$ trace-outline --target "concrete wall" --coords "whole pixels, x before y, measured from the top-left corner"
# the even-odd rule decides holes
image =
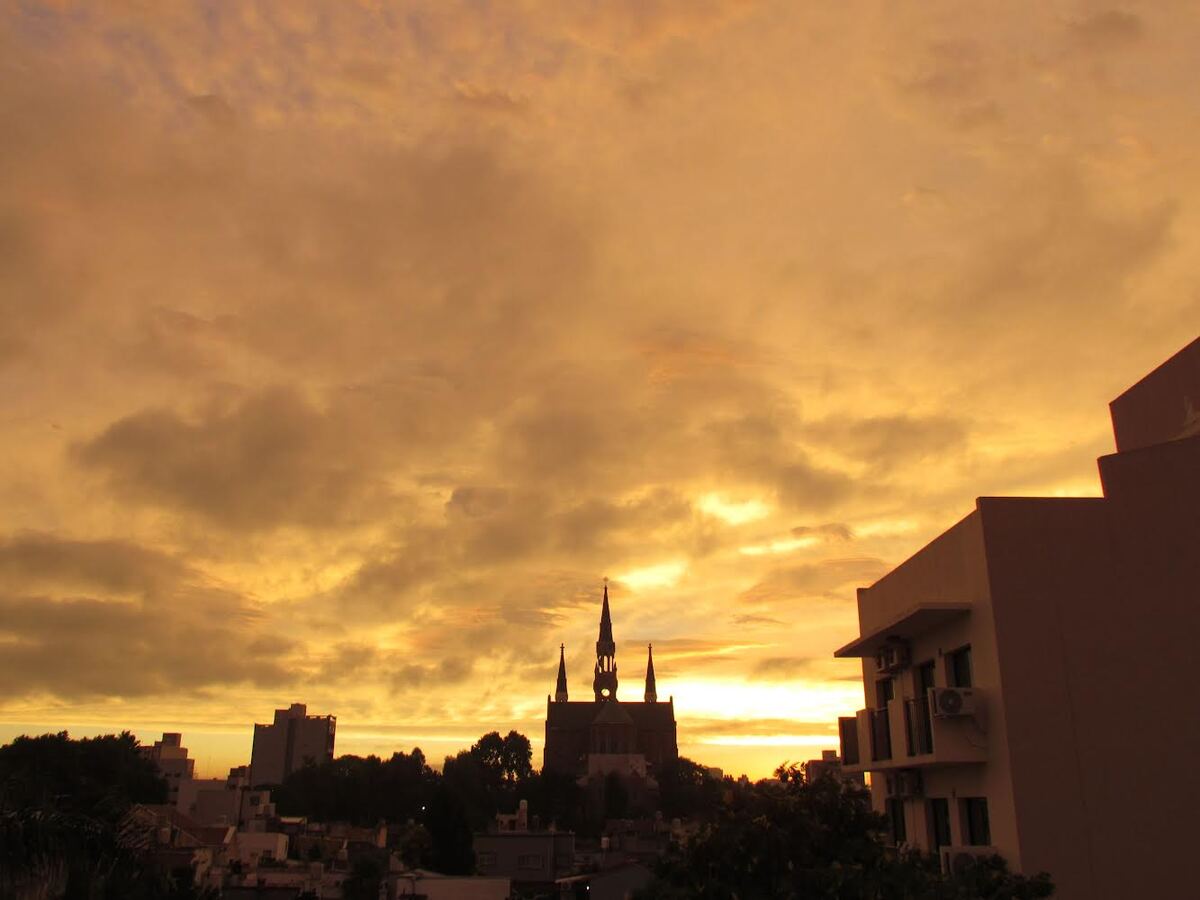
[[[1108,512],[1103,499],[991,499],[981,502],[988,552],[1004,697],[1006,749],[1012,779],[1021,868],[1028,873],[1047,870],[1055,880],[1061,900],[1087,900],[1100,896],[1094,875],[1087,785],[1081,767],[1088,737],[1081,730],[1079,703],[1091,662],[1081,657],[1081,651],[1093,639],[1086,619],[1106,618],[1110,608],[1113,578],[1108,541]]]
[[[1197,339],[1138,382],[1111,403],[1110,408],[1118,451],[1125,452],[1200,434],[1200,339]]]

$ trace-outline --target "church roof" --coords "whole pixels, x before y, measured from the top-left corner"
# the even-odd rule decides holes
[[[593,701],[573,701],[548,703],[547,724],[550,728],[585,729],[591,725],[601,711],[598,707],[618,705],[638,729],[653,729],[674,728],[675,722],[672,702],[647,703],[639,702],[600,703]]]
[[[615,701],[611,701],[600,704],[602,708],[592,723],[596,725],[626,725],[631,726],[635,723],[628,713],[623,710],[624,705]]]

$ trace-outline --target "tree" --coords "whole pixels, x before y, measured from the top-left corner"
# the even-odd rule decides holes
[[[514,809],[533,776],[531,743],[527,737],[512,730],[505,737],[494,731],[484,735],[468,749],[446,758],[443,767],[443,780],[460,798],[471,826],[478,830],[485,829],[498,811]]]
[[[386,762],[375,756],[344,756],[319,764],[306,766],[290,774],[283,783],[271,792],[280,814],[309,816],[320,821],[343,821],[362,826],[373,826],[381,820],[400,822],[419,818],[422,809],[427,803],[439,778],[426,764],[424,756],[418,747],[409,754],[397,752]]]
[[[425,823],[432,840],[432,868],[437,872],[454,875],[473,874],[475,867],[472,831],[461,799],[443,783],[435,790],[427,811]]]
[[[730,792],[730,799],[685,847],[674,847],[661,862],[654,882],[641,896],[658,900],[736,898],[747,900],[774,898],[837,898],[841,900],[1033,900],[1050,896],[1054,889],[1045,874],[1031,878],[1010,874],[999,857],[954,878],[942,877],[936,860],[916,853],[897,853],[879,842],[885,820],[870,809],[866,792],[827,778],[805,784],[797,767],[780,768],[774,781],[765,781],[748,789]]]
[[[501,768],[504,779],[509,782],[521,781],[529,778],[532,774],[532,751],[529,739],[512,729],[504,738],[501,753]]]
[[[39,808],[76,812],[114,823],[134,803],[166,803],[168,788],[154,764],[139,753],[137,740],[130,732],[72,741],[66,731],[34,737],[22,736],[0,748],[0,809],[17,810]]]
[[[705,767],[685,757],[680,757],[666,763],[658,772],[656,776],[659,786],[660,806],[665,817],[694,818],[698,816],[708,816],[717,810],[721,803],[726,786],[722,780],[713,777]]]

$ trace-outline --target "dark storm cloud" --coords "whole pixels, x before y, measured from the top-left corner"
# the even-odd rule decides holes
[[[1072,39],[1088,50],[1104,51],[1124,48],[1136,43],[1143,38],[1146,29],[1143,20],[1135,14],[1122,9],[1111,9],[1092,13],[1082,18],[1070,21],[1067,26]]]
[[[790,510],[819,511],[848,498],[855,487],[852,479],[843,473],[814,464],[798,443],[799,426],[795,413],[785,415],[749,414],[709,422],[705,429],[705,438],[711,441],[717,464],[734,476],[774,489],[781,504]]]
[[[816,537],[843,542],[853,539],[853,531],[847,524],[834,522],[813,526],[796,526],[791,529],[791,534],[796,537]]]
[[[946,416],[926,416],[892,415],[866,418],[827,420],[806,426],[807,434],[841,453],[867,463],[877,470],[883,472],[900,465],[941,457],[965,449],[969,431],[964,421]]]
[[[0,544],[0,634],[5,648],[0,657],[0,673],[10,698],[46,693],[65,699],[105,696],[144,696],[239,683],[278,687],[292,678],[283,661],[290,648],[287,640],[263,641],[261,612],[239,595],[209,583],[203,576],[162,553],[124,542],[60,540],[44,534],[12,538]]]
[[[718,736],[764,735],[808,733],[830,734],[836,743],[836,726],[829,722],[808,722],[779,718],[760,718],[740,717],[735,720],[698,717],[691,717],[687,723],[686,730],[691,733]]]
[[[279,654],[270,652],[249,653],[243,632],[235,622],[185,614],[186,604],[214,607],[208,594],[176,595],[179,606],[169,610],[145,605],[83,599],[57,599],[0,596],[0,633],[6,638],[0,660],[0,676],[10,691],[9,698],[45,692],[65,700],[104,696],[141,697],[222,685],[247,684],[276,688],[289,683],[294,676]]]
[[[765,616],[753,615],[739,615],[734,617],[732,621],[737,625],[760,626],[777,626],[786,624],[782,620],[775,618]]]
[[[388,676],[389,683],[393,690],[400,692],[437,687],[451,687],[462,683],[471,676],[474,666],[474,660],[464,657],[447,657],[438,662],[426,665],[418,664],[406,664],[392,670]]]
[[[196,573],[179,559],[157,550],[120,540],[85,541],[64,539],[48,534],[28,533],[0,540],[0,590],[23,593],[53,589],[76,593],[103,592],[123,596],[129,595],[148,596],[174,586],[186,578],[196,577]]]
[[[889,567],[882,560],[871,558],[849,558],[779,567],[772,570],[761,580],[741,594],[739,598],[742,602],[770,604],[789,604],[811,598],[834,599],[851,603],[854,596],[853,587],[868,586],[885,573]]]
[[[386,506],[388,497],[371,466],[375,452],[337,410],[319,411],[290,389],[273,389],[213,408],[196,417],[185,417],[171,410],[149,410],[118,420],[98,435],[74,448],[74,457],[82,466],[103,474],[120,497],[190,512],[237,532],[292,524],[319,529],[345,524]]]
[[[771,681],[786,681],[799,679],[861,682],[861,668],[856,665],[850,665],[822,657],[774,656],[758,660],[750,669],[750,677]]]

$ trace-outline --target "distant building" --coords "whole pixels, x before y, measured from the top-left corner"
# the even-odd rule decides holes
[[[192,779],[194,770],[194,760],[188,758],[188,750],[182,746],[182,737],[180,733],[164,733],[161,740],[155,741],[152,746],[145,746],[138,748],[143,757],[152,761],[168,784],[168,804],[175,805],[178,800],[181,783]]]
[[[1102,498],[980,498],[969,515],[858,596],[860,636],[834,655],[861,658],[868,708],[840,722],[844,768],[871,774],[873,805],[890,817],[892,842],[940,852],[947,867],[966,865],[975,854],[999,851],[1018,872],[1049,871],[1063,900],[1177,896],[1195,847],[1195,799],[1200,796],[1200,769],[1187,762],[1200,756],[1200,720],[1182,674],[1194,670],[1200,618],[1200,339],[1111,402],[1118,452],[1099,459]],[[1179,759],[1165,784],[1163,765]]]
[[[558,880],[556,896],[562,900],[627,900],[648,885],[653,877],[652,870],[643,864],[634,862],[620,865],[599,871],[566,877]]]
[[[334,751],[336,720],[334,716],[307,716],[305,704],[296,703],[287,709],[275,710],[273,724],[255,724],[250,774],[252,786],[281,784],[287,775],[309,762],[319,763],[332,760]]]
[[[407,897],[422,900],[508,900],[512,896],[510,879],[501,877],[473,876],[451,876],[418,869],[412,870],[396,869],[388,873],[384,883],[387,900]]]
[[[181,782],[176,806],[183,813],[204,825],[231,824],[237,826],[254,813],[247,808],[246,795],[249,788],[249,768],[245,766],[231,768],[226,778],[192,779]]]
[[[828,777],[840,782],[850,782],[861,786],[865,786],[865,780],[861,771],[851,772],[844,771],[841,759],[836,750],[823,750],[821,758],[807,761],[804,765],[803,770],[805,783],[813,783],[823,778]]]
[[[618,679],[608,589],[605,584],[593,677],[594,699],[586,701],[569,701],[564,648],[560,647],[559,669],[554,698],[547,701],[546,733],[543,768],[547,771],[569,774],[585,780],[613,773],[630,778],[652,779],[656,770],[678,759],[676,723],[672,698],[663,703],[658,702],[651,647],[648,652],[643,702],[617,701]]]
[[[509,878],[515,887],[534,888],[549,888],[559,878],[572,873],[575,855],[575,834],[567,831],[525,830],[521,831],[500,831],[474,834],[473,842],[477,870],[481,876]]]

